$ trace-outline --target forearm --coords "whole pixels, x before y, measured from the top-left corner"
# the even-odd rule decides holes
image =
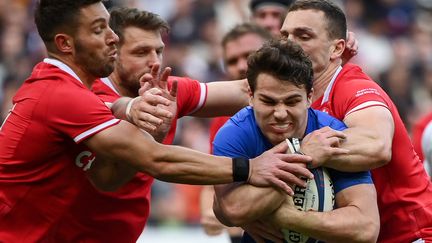
[[[206,101],[203,107],[194,113],[193,112],[193,116],[204,117],[231,116],[244,107],[248,105],[249,99],[249,86],[246,79],[241,80],[229,81],[222,81],[207,83],[207,96]]]
[[[345,117],[344,121],[348,128],[344,132],[348,137],[341,143],[341,147],[350,150],[347,155],[336,156],[329,161],[325,166],[348,172],[354,171],[362,171],[369,170],[383,166],[391,160],[392,152],[392,145],[394,133],[394,123],[392,115],[387,108],[380,106],[375,106],[354,112]]]
[[[373,184],[360,184],[344,189],[336,195],[336,200],[337,208],[332,211],[325,212],[307,211],[298,211],[294,206],[292,200],[284,202],[281,207],[274,213],[270,219],[274,225],[284,229],[289,229],[326,242],[376,242],[379,232],[379,216],[376,198],[376,192]]]
[[[354,207],[343,207],[345,208],[336,209],[329,212],[297,211],[293,211],[286,215],[287,221],[282,227],[283,228],[290,229],[308,236],[327,242],[375,242],[376,240],[375,236],[371,237],[369,232],[377,232],[376,227],[376,222],[370,222],[359,217],[360,213],[358,208]]]
[[[257,220],[262,217],[268,215],[280,206],[287,194],[285,194],[269,187],[257,187],[247,184],[230,184],[232,185],[215,186],[216,196],[216,202],[214,205],[214,211],[219,220],[228,226],[241,226]]]
[[[98,154],[111,161],[121,161],[117,163],[126,163],[133,168],[139,171],[144,172],[158,179],[170,182],[194,184],[216,184],[229,183],[233,181],[232,166],[232,159],[225,157],[217,157],[182,147],[178,146],[169,146],[156,143],[150,135],[139,130],[134,126],[126,122],[121,122],[116,126],[123,132],[116,132],[117,128],[108,129],[93,136],[98,138],[88,140],[85,144]],[[108,143],[103,141],[111,141]]]
[[[348,137],[342,142],[340,147],[349,150],[348,154],[344,155],[336,155],[324,164],[324,166],[336,169],[342,171],[350,172],[365,171],[380,167],[389,162],[391,158],[391,142],[383,141],[383,137],[379,137],[379,134],[377,134],[372,131],[361,128],[349,128],[343,131]]]

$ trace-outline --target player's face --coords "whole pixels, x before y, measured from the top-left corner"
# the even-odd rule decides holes
[[[262,73],[257,76],[256,88],[254,93],[250,100],[250,104],[254,109],[255,118],[262,132],[271,143],[275,145],[281,142],[288,137],[295,137],[302,138],[306,129],[307,119],[307,109],[309,106],[311,97],[307,95],[306,89],[304,87],[300,88],[289,82],[279,80],[271,75],[264,73]]]
[[[286,10],[284,7],[276,6],[263,6],[259,8],[254,12],[252,17],[254,22],[258,25],[268,30],[272,33],[273,36],[279,36],[280,34],[280,30]]]
[[[316,78],[320,76],[329,64],[331,55],[335,47],[335,41],[329,39],[327,31],[327,21],[322,11],[312,10],[296,10],[298,11],[289,12],[286,17],[281,30],[282,37],[293,41],[300,45],[309,56],[313,65],[314,77]]]
[[[136,27],[131,26],[124,29],[124,38],[123,43],[119,48],[118,60],[116,66],[115,72],[117,73],[121,81],[121,84],[130,91],[136,93],[140,87],[139,80],[142,75],[150,72],[154,64],[161,64],[163,51],[165,46],[159,31],[149,31]]]
[[[230,41],[226,43],[224,50],[224,60],[226,69],[228,76],[232,79],[242,79],[246,78],[247,64],[247,59],[249,55],[259,49],[263,44],[264,40],[258,35],[253,33],[249,33],[242,36],[236,39]]]
[[[108,25],[109,14],[103,4],[99,2],[81,9],[78,19],[79,23],[75,40],[74,38],[75,55],[76,63],[93,76],[98,77],[105,77],[112,73],[117,54],[116,45],[118,42],[118,37]]]

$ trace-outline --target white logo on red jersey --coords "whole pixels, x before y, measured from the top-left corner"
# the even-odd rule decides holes
[[[83,151],[76,157],[75,162],[78,167],[83,168],[84,171],[87,171],[91,166],[96,157],[92,152],[88,151]]]

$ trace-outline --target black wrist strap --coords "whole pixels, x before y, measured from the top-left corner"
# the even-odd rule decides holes
[[[233,158],[232,160],[233,180],[235,182],[244,182],[248,180],[249,176],[249,159],[245,158]]]

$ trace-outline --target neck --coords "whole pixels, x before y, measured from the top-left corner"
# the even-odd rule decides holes
[[[49,53],[48,56],[50,58],[56,59],[62,62],[68,66],[79,78],[85,86],[89,89],[90,89],[95,80],[98,78],[93,75],[90,74],[75,62],[68,56],[63,56],[51,53]]]
[[[121,80],[118,74],[114,71],[109,77],[110,81],[112,82],[114,86],[120,94],[122,96],[131,97],[135,97],[137,96],[137,92],[132,92],[128,89],[122,86],[120,80],[121,82]]]
[[[312,98],[312,102],[314,102],[318,99],[323,96],[326,89],[333,77],[336,71],[341,64],[340,60],[339,62],[332,62],[321,72],[316,74],[314,78],[313,85],[314,92],[313,93]]]

